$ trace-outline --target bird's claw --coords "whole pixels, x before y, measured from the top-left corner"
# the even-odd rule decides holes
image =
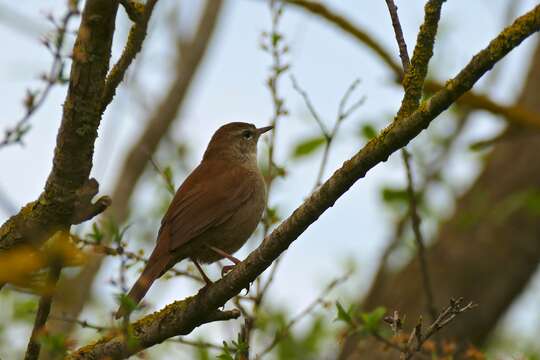
[[[223,277],[235,267],[235,265],[225,265],[224,267],[223,265],[221,272],[221,276]],[[244,288],[246,291],[246,295],[248,294],[250,289],[251,283],[250,283]]]
[[[234,268],[235,265],[225,265],[224,267],[223,265],[221,272],[221,276],[223,277]]]

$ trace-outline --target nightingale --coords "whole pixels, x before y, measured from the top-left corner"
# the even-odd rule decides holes
[[[262,134],[272,129],[272,126],[257,128],[251,123],[234,122],[222,126],[213,135],[200,163],[178,189],[162,220],[155,247],[144,269],[128,294],[134,304],[138,304],[146,294],[152,283],[177,263],[185,259],[193,261],[208,286],[211,282],[201,268],[200,263],[211,263],[224,258],[228,258],[237,265],[240,261],[231,255],[242,247],[255,230],[260,220],[266,204],[266,188],[264,179],[257,165],[257,141]],[[127,314],[122,305],[115,315],[117,319]],[[232,266],[226,266],[225,271]]]

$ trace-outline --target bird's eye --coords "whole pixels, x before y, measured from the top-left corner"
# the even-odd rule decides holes
[[[251,131],[247,130],[242,133],[242,137],[247,140],[251,139],[253,135],[253,133]]]

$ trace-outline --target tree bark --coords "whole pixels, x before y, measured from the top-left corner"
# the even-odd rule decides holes
[[[540,146],[540,134],[514,125],[510,125],[487,159],[483,171],[469,191],[460,198],[454,215],[440,227],[436,242],[428,251],[427,256],[437,307],[442,308],[450,298],[462,296],[480,305],[463,316],[443,330],[442,337],[464,342],[483,343],[487,338],[501,317],[526,286],[537,270],[540,259],[540,215],[530,205],[540,194],[540,162],[538,158]],[[419,264],[414,258],[406,267],[397,273],[378,276],[363,304],[365,311],[383,305],[390,311],[397,310],[413,323],[421,313],[427,320]],[[392,350],[384,351],[378,343],[351,335],[346,341],[340,359],[394,359],[397,355]],[[540,114],[540,41],[536,47],[525,84],[517,104]]]

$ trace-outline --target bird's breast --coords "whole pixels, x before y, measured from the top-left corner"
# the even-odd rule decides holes
[[[197,249],[193,249],[191,256],[200,262],[209,263],[222,259],[223,257],[201,245],[204,244],[211,245],[229,254],[233,254],[237,251],[244,245],[255,230],[263,214],[266,203],[266,189],[264,180],[259,173],[254,178],[251,196],[224,222],[206,231],[191,243],[199,245]]]

